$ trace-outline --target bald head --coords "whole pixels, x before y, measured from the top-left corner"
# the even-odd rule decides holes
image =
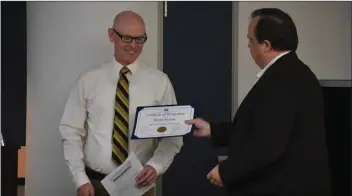
[[[117,29],[118,30],[125,28],[127,27],[125,26],[137,26],[145,29],[145,24],[143,18],[138,14],[132,11],[128,10],[129,11],[124,11],[117,14],[114,20],[113,28]]]
[[[123,65],[127,65],[134,62],[138,58],[142,51],[144,43],[147,39],[145,24],[141,16],[136,13],[132,11],[124,11],[118,14],[117,14],[114,20],[113,28],[109,28],[109,38],[114,45],[115,53],[115,57],[116,61]]]

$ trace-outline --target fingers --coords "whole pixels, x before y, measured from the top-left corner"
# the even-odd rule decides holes
[[[189,125],[196,125],[202,123],[204,120],[201,118],[194,118],[196,119],[185,120],[185,123]]]
[[[137,176],[137,178],[136,182],[138,186],[144,186],[148,185],[148,182],[152,180],[153,180],[155,174],[154,174],[153,170],[149,168],[144,168],[146,169],[143,169],[141,173]]]
[[[223,187],[223,185],[217,181],[214,180],[210,183],[213,184],[215,186],[219,187]]]
[[[95,194],[93,186],[90,184],[89,191],[89,196],[94,196]]]
[[[147,172],[147,168],[145,168],[137,175],[136,180],[139,181],[142,177],[143,179],[143,177]]]
[[[207,178],[210,182],[212,184],[215,186],[219,187],[223,187],[223,184],[214,178],[213,177],[211,173],[211,171],[207,176]]]
[[[89,193],[88,189],[83,189],[78,192],[78,196],[89,196]]]
[[[92,184],[89,183],[88,185],[88,183],[83,185],[78,189],[78,194],[76,195],[81,196],[94,196],[94,189],[92,185]]]
[[[80,191],[78,195],[81,196],[95,196],[93,195],[95,194],[91,195],[90,189],[86,188],[88,189],[84,189]]]
[[[196,129],[193,133],[193,136],[200,137],[204,136],[204,135],[201,131],[197,130]]]
[[[147,186],[151,184],[155,181],[157,176],[156,175],[153,171],[151,174],[144,184],[141,185],[143,186]]]
[[[144,186],[149,178],[150,178],[152,174],[153,173],[149,171],[145,173],[145,175],[136,183],[140,186]]]
[[[211,178],[211,173],[210,171],[207,175],[207,179],[210,180]]]
[[[219,187],[223,187],[223,184],[216,180],[212,178],[209,179],[209,180],[211,184],[213,184],[215,186]]]
[[[210,179],[210,183],[214,185],[216,185],[216,181],[214,179]]]
[[[197,129],[193,131],[193,136],[198,137],[210,137],[210,130],[202,129]]]
[[[198,119],[192,119],[190,120],[186,120],[185,123],[189,125],[193,125],[197,123]]]

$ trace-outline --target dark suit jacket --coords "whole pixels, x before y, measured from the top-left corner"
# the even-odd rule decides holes
[[[244,99],[237,112],[232,123],[216,124],[211,124],[211,134],[214,145],[221,147],[228,146],[228,159],[219,164],[220,175],[230,195],[267,196],[325,196],[330,195],[330,174],[328,164],[328,157],[325,136],[323,99],[320,85],[316,77],[308,67],[298,59],[296,53],[290,52],[279,59],[270,67],[266,71]]]

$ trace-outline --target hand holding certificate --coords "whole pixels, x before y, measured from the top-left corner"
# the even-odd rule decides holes
[[[185,121],[193,118],[194,114],[194,107],[187,105],[174,105],[172,106],[161,106],[141,107],[137,108],[137,112],[134,130],[133,129],[132,139],[138,139],[151,138],[164,137],[181,136],[186,134],[191,131],[192,126],[185,124]]]

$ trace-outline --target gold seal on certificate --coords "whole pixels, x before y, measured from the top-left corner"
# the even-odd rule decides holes
[[[157,130],[157,132],[161,133],[166,131],[168,129],[165,127],[159,127]]]
[[[132,139],[155,138],[166,137],[179,136],[183,136],[191,131],[192,126],[185,124],[185,120],[193,119],[194,113],[194,108],[189,105],[174,105],[170,106],[153,106],[139,107],[137,110],[136,119],[134,129],[132,135]]]

